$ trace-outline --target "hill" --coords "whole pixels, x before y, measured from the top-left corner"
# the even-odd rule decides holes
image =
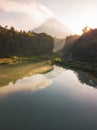
[[[63,49],[64,55],[69,57],[69,58],[82,61],[86,62],[97,63],[97,29],[89,29],[85,28],[83,31],[83,34],[80,36],[75,35],[67,37],[66,40],[66,44],[65,44]]]
[[[54,43],[53,45],[54,41],[53,38],[50,36],[44,33],[37,34],[33,32],[18,31],[16,30],[12,27],[9,29],[6,27],[8,26],[4,27],[0,26],[0,55],[1,59],[3,57],[20,56],[27,56],[40,55],[51,54],[53,51]]]
[[[64,46],[62,50],[65,56],[70,57],[71,57],[71,56],[76,45],[76,43],[80,37],[79,35],[71,35],[67,37],[66,37]]]

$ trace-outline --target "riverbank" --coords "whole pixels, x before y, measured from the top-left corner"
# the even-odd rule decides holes
[[[12,56],[14,57],[4,58],[0,58],[0,65],[13,65],[26,63],[31,62],[35,63],[38,62],[42,61],[49,60],[48,56],[40,56],[26,57],[22,57]]]
[[[6,58],[4,57],[5,58],[0,58],[0,65],[14,65],[21,64],[30,63],[34,63],[41,62],[49,60],[49,61],[53,61],[54,58],[55,60],[56,56],[57,58],[59,54],[53,53],[49,55],[38,55],[30,57],[20,57],[14,56]]]
[[[82,62],[73,60],[63,59],[59,58],[55,58],[54,61],[55,64],[68,68],[77,69],[81,70],[85,72],[90,72],[88,73],[95,75],[93,76],[97,77],[97,64],[87,63]]]

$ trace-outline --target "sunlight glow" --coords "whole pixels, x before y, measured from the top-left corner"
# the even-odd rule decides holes
[[[4,25],[13,26],[17,28],[17,29],[21,29],[28,30],[33,29],[39,26],[49,19],[52,18],[57,18],[57,20],[61,22],[66,27],[71,30],[71,32],[75,33],[76,34],[81,34],[84,27],[89,26],[87,27],[93,28],[97,28],[97,5],[97,1],[95,0],[91,1],[83,0],[74,0],[74,2],[68,0],[64,1],[65,0],[60,1],[62,2],[53,0],[52,2],[49,2],[49,0],[44,1],[42,0],[0,0],[0,24]],[[18,21],[19,19],[19,23],[18,25]],[[56,1],[56,5],[55,3]]]
[[[94,14],[93,16],[93,13],[88,13],[90,14],[86,14],[79,17],[71,21],[71,24],[70,22],[69,26],[72,31],[73,32],[77,34],[82,34],[82,31],[84,27],[88,26],[90,28],[97,28],[97,20]]]

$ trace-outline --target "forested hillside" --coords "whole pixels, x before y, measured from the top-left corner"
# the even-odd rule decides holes
[[[71,35],[67,37],[66,36],[65,43],[63,49],[62,49],[65,56],[70,56],[72,53],[76,45],[76,43],[80,36],[78,35]]]
[[[86,27],[85,29],[84,27],[83,34],[81,36],[73,35],[75,36],[70,36],[66,38],[66,44],[65,44],[63,49],[64,55],[70,57],[72,59],[81,60],[79,61],[93,62],[97,62],[97,29],[89,29]]]
[[[19,56],[31,56],[36,55],[51,54],[53,50],[54,45],[53,43],[54,41],[52,37],[44,33],[37,34],[33,32],[29,31],[30,32],[20,31],[15,30],[12,26],[9,30],[6,25],[6,27],[4,27],[0,26],[0,55],[1,59],[2,57]]]

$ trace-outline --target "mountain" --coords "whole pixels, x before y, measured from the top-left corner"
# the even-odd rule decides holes
[[[47,33],[47,34],[52,36],[53,38],[54,36],[54,47],[53,51],[55,52],[61,50],[63,47],[65,43],[65,37],[71,34],[71,32],[68,28],[64,27],[65,26],[61,24],[58,20],[54,19],[49,19],[49,20],[45,22],[45,23],[38,27],[33,30],[34,32],[39,33]]]
[[[69,57],[71,59],[79,60],[81,61],[93,63],[97,63],[97,28],[95,29],[89,29],[88,31],[86,28],[81,36],[74,35],[76,36],[70,36],[66,38],[66,42],[64,46],[63,51],[64,55]]]
[[[34,29],[33,31],[37,33],[43,33],[43,32],[47,33],[47,34],[52,36],[53,37],[61,38],[65,38],[66,36],[71,34],[71,32],[68,28],[64,27],[65,26],[61,24],[58,20],[54,19],[50,19],[44,23],[40,26]]]

